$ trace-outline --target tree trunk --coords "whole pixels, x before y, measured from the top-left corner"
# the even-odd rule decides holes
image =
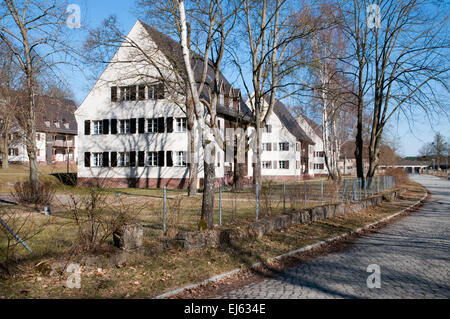
[[[205,152],[210,151],[209,159],[205,155],[204,166],[204,188],[202,202],[202,210],[200,222],[199,227],[200,230],[205,229],[212,229],[214,226],[213,222],[214,210],[215,184],[216,184],[215,167],[215,147],[208,147],[208,146],[204,148]]]
[[[194,127],[195,122],[193,109],[192,104],[186,106],[187,119],[188,123],[187,122],[189,133],[189,150],[190,154],[189,171],[189,181],[188,196],[193,197],[197,195],[198,171],[198,159],[196,147],[195,129]],[[191,100],[187,103],[192,103]]]
[[[8,156],[9,156],[8,152],[9,148],[7,138],[7,134],[4,134],[4,136],[2,136],[1,147],[2,163],[2,167],[3,169],[7,169],[9,166],[9,160]]]
[[[256,136],[256,151],[257,152],[252,155],[257,158],[255,162],[255,158],[252,159],[253,171],[253,183],[254,185],[258,185],[261,187],[262,180],[261,163],[261,153],[262,155],[261,146],[261,124],[260,119],[261,115],[260,112],[261,108],[261,104],[257,97],[255,95],[255,106],[256,126],[255,130]]]

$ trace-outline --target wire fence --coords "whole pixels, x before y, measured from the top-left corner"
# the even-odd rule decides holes
[[[230,224],[239,225],[246,221],[254,221],[269,216],[279,215],[287,212],[331,203],[352,202],[357,202],[392,189],[396,184],[396,178],[392,176],[379,176],[367,179],[364,185],[361,179],[353,178],[346,178],[339,182],[326,180],[277,183],[272,181],[265,182],[261,185],[255,185],[242,191],[233,191],[232,187],[219,186],[216,193],[214,223],[220,226]],[[167,229],[166,222],[170,202],[167,198],[167,190],[163,191],[163,228],[165,234]],[[188,205],[183,207],[183,211],[197,210],[194,214],[198,219],[198,214],[201,198],[197,198],[197,202],[191,198]]]

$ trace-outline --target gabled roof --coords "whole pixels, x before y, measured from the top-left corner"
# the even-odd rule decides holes
[[[77,135],[77,123],[74,114],[77,107],[73,100],[58,98],[42,95],[35,95],[35,114],[36,132],[52,133],[57,133],[73,135]],[[18,91],[2,87],[1,90],[3,94],[7,94],[15,99],[14,103],[19,110],[26,103],[26,99],[22,91]],[[19,123],[23,121],[22,114],[24,113],[18,112],[15,115],[16,119]]]
[[[158,47],[181,76],[185,76],[185,71],[183,59],[182,48],[179,43],[167,35],[162,33],[140,20],[139,21]],[[238,116],[246,118],[251,112],[245,103],[240,103],[238,111],[222,105],[217,105],[217,113],[219,114],[237,117]],[[204,58],[200,55],[194,52],[191,52],[191,58],[196,82],[200,84],[203,71],[204,63]],[[214,69],[211,61],[208,58],[208,65],[207,74],[204,87],[199,97],[209,102],[208,88],[213,86],[214,78]],[[238,94],[238,90],[232,88],[232,86],[220,71],[220,81],[224,88],[224,92],[229,92],[233,89],[233,94]]]
[[[305,115],[303,114],[299,115],[304,119],[314,132],[318,137],[322,139],[322,130],[320,125],[319,125],[314,121]]]
[[[40,132],[53,133],[57,133],[75,135],[77,134],[77,123],[74,114],[77,107],[74,101],[66,99],[54,98],[46,96],[36,96],[36,130]]]
[[[281,101],[277,100],[274,106],[273,111],[288,130],[292,134],[299,140],[313,145],[316,144],[312,140],[304,131],[299,125],[295,118],[291,114],[291,113]]]

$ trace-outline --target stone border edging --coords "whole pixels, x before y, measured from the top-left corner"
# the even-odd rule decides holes
[[[338,240],[361,232],[379,224],[389,220],[411,209],[424,201],[428,195],[428,190],[423,197],[419,200],[413,204],[406,208],[401,211],[370,224],[334,237],[317,243],[306,246],[272,258],[268,258],[266,262],[275,260],[279,260],[283,258],[307,251],[320,247]],[[197,288],[208,283],[216,281],[230,277],[242,271],[242,268],[237,268],[225,273],[213,276],[200,282],[189,285],[164,293],[157,296],[152,299],[164,299],[178,294],[186,290],[190,289]],[[249,269],[255,268],[261,266],[264,262],[259,262],[251,265]]]

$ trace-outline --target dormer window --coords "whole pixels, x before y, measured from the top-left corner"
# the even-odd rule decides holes
[[[60,123],[58,122],[54,122],[54,124],[56,128],[60,128]]]
[[[219,105],[224,105],[224,95],[223,94],[219,94]]]
[[[70,124],[68,123],[64,123],[65,128],[68,129],[70,128]]]
[[[45,121],[45,123],[46,127],[50,127],[50,121]]]

